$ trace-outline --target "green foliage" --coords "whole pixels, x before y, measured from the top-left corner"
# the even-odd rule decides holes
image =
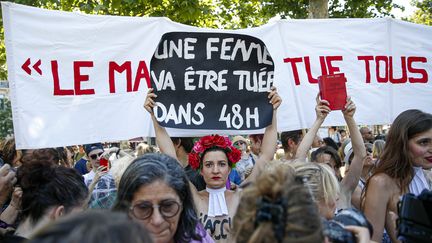
[[[0,21],[1,26],[0,33],[0,80],[7,80],[7,74],[6,57],[6,53],[4,41],[4,34],[3,23],[1,19]]]
[[[432,0],[424,0],[420,1],[418,0],[414,0],[416,1],[411,1],[411,5],[415,6],[419,9],[417,10],[416,10],[412,16],[410,16],[408,20],[415,23],[428,25],[432,26]]]
[[[9,99],[3,99],[4,103],[0,107],[0,138],[5,138],[8,136],[13,134],[13,130],[12,113],[11,104]]]
[[[368,18],[390,16],[395,17],[390,13],[392,9],[397,8],[404,10],[404,7],[394,3],[392,0],[364,0],[360,1],[356,0],[348,0],[344,1],[340,0],[329,0],[329,13],[330,17],[337,18]]]

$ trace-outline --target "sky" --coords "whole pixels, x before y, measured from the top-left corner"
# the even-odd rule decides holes
[[[408,17],[412,15],[415,11],[417,8],[413,6],[410,5],[410,0],[393,0],[393,4],[394,3],[401,5],[405,7],[405,11],[402,12],[400,9],[394,9],[390,12],[393,14],[394,14],[397,19],[401,19],[403,17]]]

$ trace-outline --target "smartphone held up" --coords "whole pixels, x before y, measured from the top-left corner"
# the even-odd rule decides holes
[[[102,157],[100,159],[100,166],[104,166],[105,168],[104,167],[103,171],[108,171],[109,166],[109,162],[106,158]]]

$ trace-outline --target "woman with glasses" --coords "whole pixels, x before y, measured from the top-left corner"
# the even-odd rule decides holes
[[[179,163],[174,159],[168,156],[161,154],[145,154],[132,162],[121,177],[118,190],[117,199],[112,209],[127,212],[132,219],[140,223],[147,228],[156,243],[181,242],[214,242],[200,224],[195,211],[195,208],[187,177]]]

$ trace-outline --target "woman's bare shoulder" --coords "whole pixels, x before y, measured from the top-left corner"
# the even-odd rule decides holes
[[[395,180],[391,177],[388,175],[384,173],[379,173],[377,174],[372,176],[369,180],[370,185],[372,185],[378,187],[384,187],[389,188],[387,187],[392,187],[396,186]]]

